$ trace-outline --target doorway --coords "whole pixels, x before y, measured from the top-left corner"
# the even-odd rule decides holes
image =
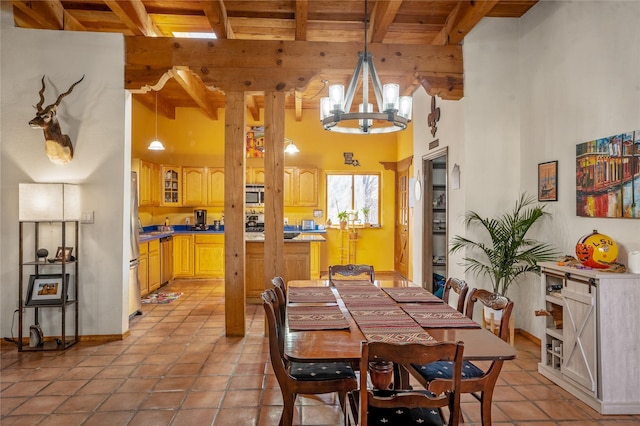
[[[423,157],[424,185],[423,210],[423,257],[422,261],[423,267],[423,273],[422,282],[426,289],[434,293],[443,285],[448,275],[448,209],[447,154],[447,148],[445,148]]]

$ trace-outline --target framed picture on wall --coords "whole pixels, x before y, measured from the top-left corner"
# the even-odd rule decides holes
[[[538,164],[538,201],[557,201],[557,188],[558,178],[557,173],[558,161],[547,162]]]

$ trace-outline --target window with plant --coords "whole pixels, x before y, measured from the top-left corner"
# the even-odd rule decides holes
[[[336,173],[327,172],[327,204],[326,208],[327,214],[327,218],[336,224],[339,222],[339,212],[345,212],[357,215],[357,219],[356,223],[363,224],[368,219],[367,223],[376,224],[380,223],[379,205],[380,195],[380,174]]]

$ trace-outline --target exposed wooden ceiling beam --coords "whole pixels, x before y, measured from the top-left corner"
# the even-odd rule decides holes
[[[245,104],[247,109],[248,109],[254,121],[260,121],[260,109],[256,101],[256,95],[254,94],[246,94]]]
[[[448,38],[448,44],[458,45],[463,39],[480,20],[488,14],[499,1],[500,0],[488,0],[486,1],[466,2],[458,4],[459,9],[455,18],[455,21],[451,27]]]
[[[373,16],[370,28],[371,37],[370,40],[371,43],[382,43],[388,31],[396,16],[396,14],[402,3],[402,0],[378,0],[375,4],[374,9],[372,14]]]
[[[64,30],[71,31],[87,31],[87,28],[80,23],[77,19],[68,12],[65,9],[64,14]]]
[[[308,0],[296,0],[295,7],[295,16],[296,20],[295,33],[295,40],[300,41],[307,41],[308,13]]]
[[[104,0],[104,2],[111,10],[125,25],[134,35],[155,36],[162,36],[162,33],[154,23],[148,14],[141,0],[130,0],[126,1],[112,0]]]
[[[18,1],[16,0],[11,3],[23,13],[31,19],[46,29],[55,30],[60,30],[64,28],[63,21],[63,16],[64,8],[61,2],[58,0],[26,1]]]
[[[157,110],[159,115],[162,115],[170,119],[175,119],[175,107],[169,102],[165,98],[162,93],[154,90],[144,94],[139,94],[135,95],[137,100],[138,100],[153,112],[155,113],[156,109],[156,93],[157,95]]]
[[[305,88],[314,76],[326,72],[351,74],[354,54],[362,46],[358,43],[293,42],[276,41],[208,40],[135,37],[126,37],[125,85],[127,89],[139,89],[144,86],[156,84],[153,80],[175,66],[189,66],[194,73],[198,74],[206,85],[212,85],[224,91],[279,91]],[[376,67],[380,75],[412,75],[417,80],[428,79],[435,74],[448,76],[453,80],[463,78],[462,50],[460,46],[426,46],[373,44],[370,49],[376,61]],[[449,85],[438,89],[446,94]],[[434,80],[431,85],[436,86],[440,80]]]
[[[182,69],[175,67],[170,73],[176,81],[183,89],[210,118],[214,120],[218,119],[217,109],[209,100],[208,94],[209,90],[198,77],[194,75],[187,69]]]
[[[296,121],[301,121],[302,119],[302,99],[303,93],[299,91],[295,90],[294,93],[294,101],[295,115]]]
[[[232,30],[230,26],[225,6],[223,0],[217,0],[213,1],[209,0],[201,0],[200,4],[210,24],[218,39],[230,39],[234,38]]]

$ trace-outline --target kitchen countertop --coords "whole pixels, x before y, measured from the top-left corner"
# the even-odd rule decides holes
[[[151,230],[156,227],[149,227],[152,229],[144,229],[145,232],[139,234],[139,242],[142,243],[172,235],[198,234],[211,235],[224,235],[224,230],[214,231],[212,227],[208,230],[201,231],[188,229],[186,226],[177,226],[172,228],[174,230],[166,231]],[[300,235],[291,239],[285,239],[285,242],[299,242],[326,241],[324,234],[326,234],[326,230],[315,230],[295,231],[285,230],[286,233],[293,232],[300,232]],[[261,232],[245,232],[245,240],[253,242],[264,242],[264,234]]]

